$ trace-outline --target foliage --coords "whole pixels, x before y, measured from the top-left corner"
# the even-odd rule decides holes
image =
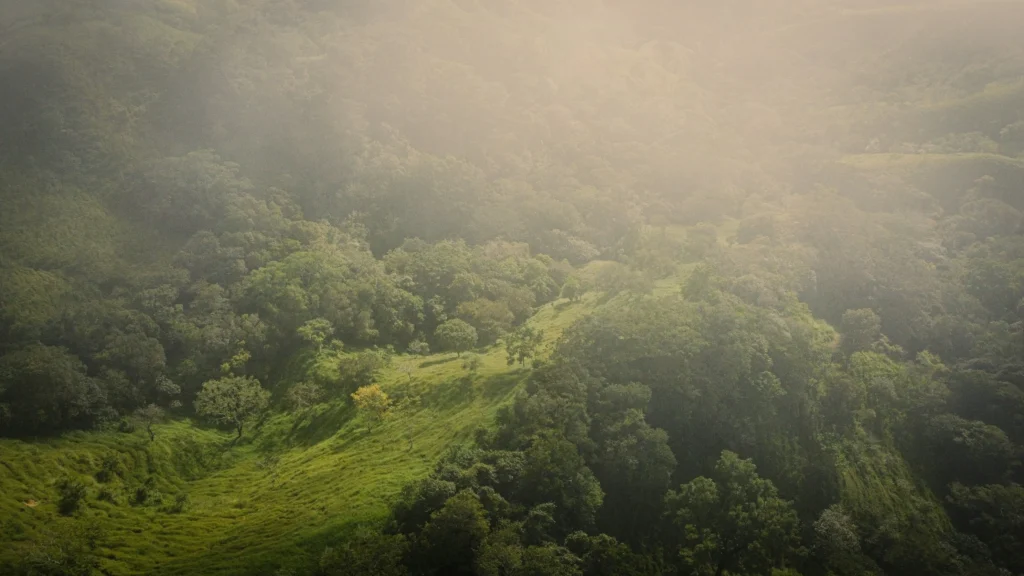
[[[463,359],[462,364],[463,369],[474,375],[478,372],[483,362],[480,356],[476,354],[470,354]]]
[[[330,386],[343,393],[369,383],[373,383],[382,371],[391,365],[393,353],[390,349],[368,349],[341,355],[338,361],[338,370],[341,378],[336,382],[330,382]]]
[[[366,415],[368,422],[368,430],[372,430],[373,422],[383,422],[388,416],[391,406],[391,401],[387,394],[383,391],[379,385],[375,384],[361,387],[350,395],[356,408],[362,413]]]
[[[134,416],[143,423],[150,437],[150,441],[155,440],[155,433],[153,429],[154,424],[160,422],[165,416],[164,410],[155,404],[150,404],[146,406],[138,409],[134,412]]]
[[[524,366],[526,361],[534,357],[544,338],[543,330],[538,330],[530,326],[523,326],[507,336],[505,339],[505,345],[508,365],[512,365],[518,362],[519,366]]]
[[[1003,485],[986,485],[969,487],[956,483],[951,489],[949,500],[953,507],[953,517],[964,531],[975,535],[985,543],[995,559],[1009,570],[1018,572],[1021,568],[1021,559],[1022,531],[1021,514],[1024,509],[1024,488],[1017,484]]]
[[[490,531],[483,506],[475,494],[470,491],[462,491],[445,501],[443,506],[431,515],[429,521],[424,525],[421,538],[417,540],[416,558],[415,563],[428,573],[448,574],[457,575],[462,574],[469,575],[473,574],[472,561],[474,554]]]
[[[457,316],[468,323],[477,331],[479,343],[485,345],[493,343],[509,331],[515,321],[515,317],[506,303],[493,301],[485,298],[479,298],[459,305],[457,309]]]
[[[321,318],[317,318],[305,322],[297,331],[298,335],[304,340],[316,346],[318,351],[322,350],[323,344],[334,333],[334,328],[328,320]]]
[[[71,426],[88,426],[98,419],[105,397],[98,382],[87,375],[85,365],[63,348],[34,344],[22,349],[11,352],[0,358],[0,390],[2,394],[5,417],[2,422],[5,427],[14,430],[43,432]]]
[[[1024,246],[1022,242],[1021,5],[1012,2],[878,3],[851,2],[559,2],[311,2],[178,0],[155,2],[22,2],[0,11],[0,422],[4,445],[2,557],[29,559],[13,573],[260,573],[313,570],[308,551],[359,523],[379,521],[401,482],[416,487],[393,511],[404,540],[365,541],[370,558],[340,542],[341,563],[438,571],[535,573],[992,574],[1021,571],[1016,519],[1024,380]],[[698,561],[721,553],[722,517],[689,524],[710,538],[697,545],[663,518],[669,484],[705,485],[675,512],[692,508],[726,492],[714,464],[726,450],[754,460],[756,474],[803,518],[804,557],[789,536],[733,555],[743,566]],[[154,435],[155,406],[187,418],[194,411],[238,427],[263,412],[261,433],[229,456],[231,469],[201,480],[191,514],[154,521],[153,510],[113,509],[121,490],[154,501],[199,480],[218,460],[180,437],[218,444],[219,435],[168,418]],[[350,411],[335,403],[298,415],[264,412],[271,389],[299,411],[319,400],[316,385],[340,399],[368,384],[424,404],[408,411],[408,450],[391,432],[324,445],[339,429],[353,430]],[[72,473],[101,475],[108,495],[88,517],[117,528],[103,545],[58,526],[49,531],[51,479]],[[504,338],[510,347],[466,359],[471,379],[450,358],[392,359],[392,351],[466,350]],[[583,316],[544,361],[525,372],[501,368],[503,358],[526,365],[535,328],[553,337]],[[475,444],[428,467],[448,443],[464,443],[501,405],[507,405]],[[137,443],[130,416],[140,410],[151,440]],[[280,453],[280,470],[250,462]],[[251,407],[231,417],[222,397]],[[440,553],[450,543],[460,551],[450,566]],[[605,294],[579,302],[584,288]]]
[[[319,403],[324,400],[324,392],[322,387],[314,383],[304,382],[299,382],[290,388],[288,394],[288,401],[294,411],[302,412]]]
[[[59,496],[58,509],[61,514],[66,516],[71,515],[78,510],[81,501],[85,498],[86,492],[85,485],[79,480],[69,477],[64,477],[56,485],[57,491]]]
[[[582,284],[577,276],[570,276],[561,287],[560,297],[568,299],[571,302],[578,302],[582,297],[584,293]]]
[[[206,382],[196,399],[196,411],[199,415],[208,417],[219,423],[229,425],[237,432],[237,438],[241,438],[245,423],[264,412],[268,408],[270,392],[262,388],[258,380],[250,377],[230,376]]]
[[[666,512],[680,531],[680,554],[684,564],[699,573],[720,574],[724,571],[764,573],[775,567],[785,567],[786,557],[792,557],[799,541],[797,516],[790,503],[781,499],[771,481],[758,477],[752,461],[739,459],[736,454],[725,451],[716,465],[713,479],[699,477],[684,485],[677,491],[670,491],[666,497]]]
[[[443,350],[455,351],[461,358],[461,353],[472,348],[477,344],[478,337],[476,329],[462,320],[454,319],[445,322],[437,327],[435,334],[435,338]]]
[[[339,547],[328,547],[321,556],[319,564],[320,572],[326,576],[401,576],[407,573],[401,563],[408,549],[408,543],[402,535],[387,536],[364,530],[356,534]]]
[[[814,536],[813,553],[835,574],[860,574],[877,572],[877,567],[871,567],[872,562],[861,554],[861,540],[854,520],[848,515],[839,503],[825,509],[813,524]]]
[[[422,340],[413,340],[407,347],[408,353],[422,356],[430,354],[430,348],[428,343]]]
[[[185,492],[181,492],[175,495],[174,501],[168,508],[168,512],[174,514],[180,514],[187,510],[191,502],[189,495]]]

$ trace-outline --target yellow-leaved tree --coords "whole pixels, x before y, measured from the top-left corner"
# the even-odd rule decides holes
[[[368,431],[372,431],[372,427],[374,423],[381,422],[387,418],[391,407],[391,401],[386,393],[376,384],[361,387],[354,392],[351,396],[355,405],[360,412],[366,416],[368,423]]]

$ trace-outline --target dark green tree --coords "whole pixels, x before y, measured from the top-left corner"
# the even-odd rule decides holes
[[[208,417],[219,423],[229,425],[236,431],[238,440],[242,437],[245,423],[265,412],[269,404],[270,392],[262,388],[259,381],[250,377],[229,376],[219,379],[206,382],[197,397],[195,403],[196,412],[201,416]]]
[[[683,569],[693,573],[720,576],[725,573],[768,573],[774,568],[785,568],[787,561],[793,558],[799,543],[799,521],[790,503],[780,498],[771,480],[760,478],[752,461],[740,459],[736,454],[724,450],[715,468],[713,478],[698,477],[666,495],[666,513],[678,529],[679,557]]]
[[[437,327],[435,331],[435,338],[442,349],[455,351],[460,358],[464,351],[472,349],[477,344],[477,332],[475,328],[462,320],[454,319],[445,322]]]
[[[98,382],[87,375],[85,365],[65,348],[33,344],[22,349],[11,352],[0,358],[0,404],[4,405],[6,418],[0,425],[12,431],[31,432],[48,432],[67,427],[88,426],[96,421],[105,402],[105,396]]]
[[[472,491],[464,490],[448,499],[442,508],[431,515],[417,540],[415,554],[417,567],[425,573],[430,574],[472,575],[475,556],[490,531],[485,511],[479,499]]]
[[[345,539],[340,545],[328,547],[323,553],[319,563],[320,573],[326,576],[403,576],[408,573],[402,562],[410,547],[404,535],[386,535],[364,529]]]

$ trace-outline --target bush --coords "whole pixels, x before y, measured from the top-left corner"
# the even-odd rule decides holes
[[[81,502],[84,498],[86,494],[86,489],[83,483],[70,477],[60,480],[57,485],[57,489],[59,495],[58,508],[61,515],[71,515],[78,509]]]
[[[182,492],[176,495],[173,503],[168,507],[168,512],[176,514],[184,512],[190,504],[190,499],[187,493]]]
[[[134,422],[125,418],[120,420],[118,424],[118,432],[128,434],[134,433],[136,428]]]
[[[348,392],[368,383],[374,382],[379,372],[389,367],[392,360],[392,351],[388,349],[372,349],[343,355],[338,361],[338,367],[341,378],[337,384],[339,391],[343,393]]]
[[[114,479],[115,476],[120,476],[122,471],[120,462],[116,454],[111,453],[104,456],[101,462],[100,469],[96,472],[94,476],[98,482],[106,483]]]
[[[97,495],[97,499],[101,501],[105,501],[113,504],[117,504],[116,496],[114,492],[110,487],[104,487],[100,489]]]
[[[161,494],[155,487],[155,480],[150,476],[143,484],[135,488],[132,500],[133,505],[140,506],[149,503],[159,503],[161,500]]]
[[[418,339],[409,343],[407,347],[407,351],[409,354],[426,356],[430,354],[430,349],[428,343],[422,340]]]

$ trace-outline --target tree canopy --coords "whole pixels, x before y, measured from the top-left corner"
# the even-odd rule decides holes
[[[1024,417],[1024,6],[1020,1],[782,0],[683,2],[668,0],[249,0],[41,1],[0,3],[0,485],[9,493],[0,522],[0,574],[184,573],[224,548],[188,540],[191,532],[218,532],[208,514],[237,521],[221,542],[240,542],[212,572],[265,574],[709,575],[840,576],[1002,576],[1021,572]],[[178,514],[198,481],[237,482],[242,497],[228,507],[205,488],[188,514]],[[211,454],[212,424],[253,440]],[[158,527],[168,546],[136,546],[142,527],[122,525],[142,519]],[[327,508],[336,494],[350,496],[351,509]],[[393,412],[404,421],[362,434]],[[273,522],[248,517],[258,509],[280,512]]]

